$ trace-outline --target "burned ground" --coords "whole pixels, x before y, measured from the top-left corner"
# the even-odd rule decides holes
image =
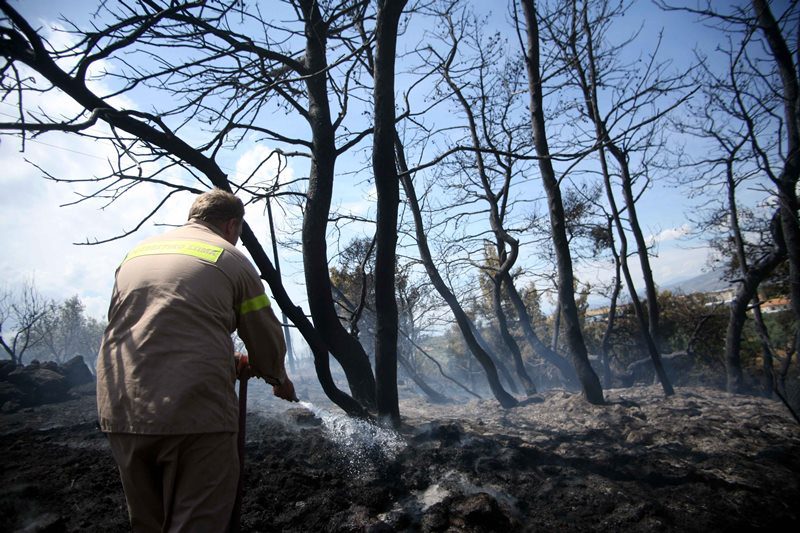
[[[504,411],[488,400],[434,407],[416,399],[403,401],[404,425],[399,435],[354,425],[330,411],[311,405],[321,419],[302,408],[267,398],[256,384],[249,408],[243,531],[648,531],[717,531],[735,528],[794,531],[800,520],[800,429],[779,403],[760,398],[731,395],[708,388],[679,388],[675,397],[665,399],[655,387],[609,390],[607,406],[590,406],[578,396],[561,391],[549,391],[519,407]],[[85,396],[68,401],[0,415],[0,484],[0,531],[123,531],[128,529],[124,498],[105,438],[94,427],[93,397]]]

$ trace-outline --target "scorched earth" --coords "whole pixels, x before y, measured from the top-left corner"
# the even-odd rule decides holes
[[[246,445],[246,491],[242,511],[242,532],[401,531],[719,531],[735,529],[796,532],[800,517],[800,429],[782,404],[762,398],[732,395],[709,388],[680,387],[674,397],[665,398],[657,386],[606,390],[607,406],[592,406],[573,393],[551,390],[506,411],[490,400],[434,406],[416,398],[401,403],[404,425],[398,433],[345,419],[319,397],[307,392],[301,405],[269,399],[264,383],[251,382]],[[95,428],[94,397],[88,390],[68,401],[0,415],[0,531],[127,531],[125,499],[105,437]]]

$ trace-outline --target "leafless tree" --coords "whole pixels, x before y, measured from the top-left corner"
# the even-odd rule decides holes
[[[63,363],[76,356],[82,356],[91,366],[96,358],[105,326],[92,317],[86,316],[84,304],[76,294],[57,305],[53,304],[49,310],[34,326],[35,335],[42,340],[34,347],[37,357],[43,360],[52,360],[58,363]]]
[[[656,288],[649,257],[650,251],[642,230],[636,205],[637,198],[647,189],[650,178],[648,172],[655,149],[664,145],[657,132],[662,129],[668,114],[683,104],[692,95],[691,82],[685,71],[675,74],[668,73],[666,63],[657,61],[657,50],[651,53],[641,68],[623,63],[624,52],[635,44],[634,36],[616,45],[610,37],[612,23],[623,15],[627,9],[626,4],[613,4],[604,0],[575,1],[561,6],[546,18],[549,38],[559,46],[561,59],[573,86],[583,95],[580,102],[581,116],[589,120],[594,129],[592,142],[596,145],[611,214],[614,220],[621,248],[619,255],[629,294],[640,325],[643,343],[649,353],[666,394],[671,395],[673,391],[660,360],[659,343],[659,307]],[[647,309],[646,317],[628,266],[628,232],[632,235],[644,280]],[[617,175],[625,207],[618,207],[611,175]],[[611,98],[606,111],[601,108],[601,97]],[[615,170],[610,168],[609,159],[615,164]],[[639,194],[634,191],[635,185],[640,188]],[[628,226],[623,225],[623,214]]]
[[[559,279],[559,302],[565,325],[566,341],[573,364],[580,380],[585,398],[592,404],[604,404],[603,392],[600,382],[589,362],[588,354],[582,333],[574,296],[574,277],[568,241],[566,233],[564,212],[559,183],[552,164],[543,109],[543,88],[539,49],[540,43],[538,15],[533,0],[521,0],[522,20],[527,36],[525,40],[520,34],[520,40],[525,50],[525,62],[528,74],[530,98],[530,112],[534,143],[539,163],[539,169],[547,196],[551,223],[552,237],[557,260],[557,268]],[[522,31],[519,21],[518,30]]]
[[[375,294],[377,331],[375,352],[376,400],[379,415],[389,418],[396,426],[400,421],[397,386],[398,316],[395,285],[399,190],[399,185],[394,151],[395,131],[395,61],[399,20],[407,0],[378,0],[374,61],[374,112],[373,170],[377,193],[377,223],[376,227]]]
[[[756,297],[759,284],[785,259],[789,261],[789,288],[795,320],[800,320],[800,227],[798,223],[797,185],[800,172],[800,81],[793,51],[797,51],[797,28],[800,12],[795,1],[785,6],[777,18],[766,0],[752,0],[749,6],[734,5],[722,8],[709,2],[688,7],[660,1],[662,8],[689,11],[729,35],[728,45],[721,51],[727,59],[725,72],[719,73],[707,68],[709,91],[718,91],[720,96],[714,99],[714,109],[722,111],[725,121],[710,125],[725,128],[712,133],[721,155],[717,164],[723,171],[731,220],[731,229],[742,277],[736,297],[732,303],[726,338],[727,387],[730,392],[741,392],[743,387],[740,359],[741,339],[747,311]],[[740,228],[737,242],[735,189],[739,180],[754,177],[769,184],[768,189],[777,201],[778,208],[769,224],[768,239],[756,257],[748,258]],[[769,357],[769,345],[764,331],[758,326],[763,347]],[[771,373],[771,366],[764,373]]]
[[[40,35],[7,1],[0,4],[3,14],[0,53],[5,60],[2,71],[7,96],[56,90],[68,95],[85,110],[66,121],[27,111],[18,97],[20,120],[0,125],[3,129],[35,134],[55,130],[111,139],[119,151],[118,167],[109,177],[96,179],[98,190],[92,197],[114,201],[139,183],[157,184],[169,190],[163,201],[142,220],[147,221],[171,195],[179,191],[200,192],[211,184],[230,191],[234,187],[257,198],[276,193],[275,184],[259,186],[244,182],[233,186],[215,159],[224,147],[239,142],[246,131],[291,146],[299,146],[313,154],[306,197],[303,233],[304,261],[314,326],[288,297],[279,276],[247,224],[242,239],[279,304],[311,345],[322,387],[333,401],[350,413],[363,414],[363,408],[335,386],[328,367],[328,352],[340,359],[354,395],[365,405],[374,405],[374,377],[364,349],[335,320],[327,269],[325,236],[336,156],[367,135],[368,131],[347,134],[336,147],[336,132],[347,114],[347,91],[339,94],[337,119],[332,118],[329,103],[329,75],[334,67],[327,64],[328,37],[343,38],[354,16],[363,16],[364,2],[327,5],[324,15],[318,2],[300,0],[286,4],[299,19],[300,31],[276,26],[238,2],[170,3],[143,0],[134,4],[120,4],[118,11],[103,3],[114,23],[84,33],[76,29],[78,40],[63,50],[53,50]],[[305,118],[312,131],[312,141],[295,138],[259,124],[274,94],[285,108]],[[158,112],[116,108],[111,98],[142,88],[172,92],[176,107]],[[97,62],[113,60],[124,67],[118,87],[101,96],[87,83]],[[180,136],[199,120],[213,128],[208,142],[193,147]],[[163,175],[169,169],[181,169],[198,181],[197,186],[171,181]],[[176,48],[186,49],[190,58],[173,64],[159,56],[160,51]],[[238,20],[261,29],[265,38],[259,40],[237,31]],[[19,69],[31,69],[52,85],[43,88]],[[151,71],[134,62],[143,57],[155,65]],[[111,132],[88,129],[99,121],[107,124]],[[351,54],[348,50],[335,64],[339,68]],[[343,84],[354,70],[344,67]],[[304,49],[283,51],[299,43]],[[269,40],[274,34],[284,34],[284,39]]]
[[[37,326],[52,310],[53,304],[41,296],[31,282],[26,282],[17,291],[7,290],[0,293],[0,344],[13,363],[22,365],[22,359],[26,351],[37,346],[42,340],[43,330]]]
[[[435,87],[435,94],[441,94],[454,105],[456,119],[447,130],[451,144],[467,145],[471,150],[456,154],[443,164],[438,177],[447,179],[447,185],[441,185],[450,203],[436,208],[447,216],[439,224],[448,224],[455,219],[458,227],[488,227],[488,232],[475,231],[473,235],[464,235],[464,230],[443,236],[451,247],[464,249],[467,266],[480,268],[490,277],[494,288],[488,292],[490,301],[494,301],[492,323],[496,325],[521,382],[529,393],[535,388],[524,364],[519,346],[510,331],[508,312],[499,302],[507,297],[512,304],[510,311],[517,314],[525,339],[534,353],[556,367],[567,385],[578,386],[574,370],[566,359],[540,340],[511,274],[520,256],[521,241],[530,226],[520,215],[532,199],[521,198],[518,191],[531,186],[525,175],[529,169],[532,146],[530,136],[530,121],[524,117],[524,73],[518,54],[513,53],[499,34],[483,34],[484,23],[468,9],[455,2],[443,2],[441,6],[431,8],[438,22],[426,49],[426,61],[435,71],[440,81]],[[494,243],[488,262],[472,259],[473,255],[484,256],[487,242]],[[534,244],[526,242],[526,248],[535,248]]]
[[[410,172],[406,163],[402,144],[397,136],[395,148],[397,153],[402,185],[413,217],[416,230],[416,238],[420,256],[432,284],[451,309],[461,332],[471,352],[482,366],[494,396],[503,407],[508,408],[518,405],[517,400],[505,390],[500,382],[496,367],[491,357],[481,345],[474,333],[475,329],[473,325],[455,296],[437,269],[429,246],[421,210]]]
[[[759,243],[751,242],[747,235],[755,233],[742,226],[739,190],[761,175],[753,161],[756,156],[750,149],[748,128],[743,118],[751,115],[750,110],[743,107],[742,91],[734,75],[736,55],[728,57],[732,60],[727,76],[717,80],[709,71],[706,83],[706,96],[690,115],[697,119],[692,123],[680,124],[682,130],[708,142],[710,154],[689,163],[700,173],[692,176],[690,184],[699,192],[701,188],[705,197],[710,190],[720,190],[719,198],[713,194],[702,211],[704,216],[699,221],[699,228],[709,239],[714,247],[729,260],[728,275],[734,280],[741,280],[747,277],[752,262],[769,253],[770,244],[761,239]],[[771,395],[773,384],[772,362],[774,353],[761,311],[759,298],[756,293],[750,305],[761,344],[764,378],[762,387],[766,395]],[[741,389],[741,365],[739,352],[729,352],[725,357],[729,388],[733,393]],[[746,317],[734,304],[728,321],[733,335],[740,335]],[[769,232],[757,232],[760,236],[770,240]]]

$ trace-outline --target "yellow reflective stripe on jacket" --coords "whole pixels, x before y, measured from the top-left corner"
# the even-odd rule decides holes
[[[271,306],[270,301],[266,294],[262,294],[255,297],[244,301],[240,307],[240,315],[259,310]]]
[[[175,254],[192,256],[215,264],[223,252],[223,248],[218,246],[199,241],[181,240],[164,240],[139,245],[129,252],[123,263],[134,258],[142,256],[168,254]]]

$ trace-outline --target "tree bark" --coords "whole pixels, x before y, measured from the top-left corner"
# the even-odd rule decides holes
[[[376,401],[379,416],[387,418],[394,426],[400,423],[397,382],[398,313],[395,290],[396,255],[399,185],[394,151],[395,123],[394,71],[398,24],[406,0],[379,0],[376,25],[376,41],[374,63],[374,119],[373,170],[377,193],[376,253],[375,268],[375,297],[377,330],[375,355]]]
[[[22,62],[38,73],[88,111],[94,113],[106,123],[163,150],[196,169],[208,178],[213,185],[227,191],[232,191],[226,175],[216,162],[167,130],[160,130],[128,113],[116,109],[92,92],[82,80],[71,77],[55,63],[33,28],[12,8],[6,4],[2,10],[24,34],[16,43],[7,42],[2,48],[3,55],[14,61]],[[327,344],[307,319],[301,308],[295,306],[287,294],[279,276],[249,226],[245,223],[242,235],[242,241],[259,269],[262,277],[268,283],[277,303],[295,324],[310,346],[315,359],[315,366],[323,389],[330,399],[347,413],[357,416],[368,416],[363,407],[351,397],[337,388],[330,373]],[[202,191],[191,189],[197,193]]]
[[[318,3],[313,0],[299,0],[305,21],[305,36],[306,42],[305,65],[307,70],[306,83],[308,102],[308,120],[312,133],[312,156],[302,230],[303,264],[310,311],[316,328],[343,369],[354,398],[368,407],[375,407],[375,381],[369,359],[361,344],[346,331],[338,319],[334,305],[328,268],[327,247],[327,225],[332,195],[336,157],[335,130],[331,120],[327,81],[327,60],[326,56],[327,26],[320,13]]]
[[[796,325],[800,324],[800,224],[798,217],[797,183],[800,176],[800,83],[798,79],[798,71],[787,43],[775,18],[766,0],[751,0],[758,23],[765,35],[782,82],[782,93],[785,122],[786,152],[787,156],[778,178],[778,196],[781,213],[782,232],[789,264],[789,276],[790,294]]]
[[[446,302],[451,310],[467,345],[471,352],[482,366],[493,394],[503,408],[510,408],[518,405],[517,400],[505,390],[499,380],[497,370],[491,358],[480,345],[473,333],[471,322],[461,307],[453,293],[449,289],[436,268],[428,245],[420,209],[415,190],[402,153],[402,147],[399,138],[395,135],[395,147],[398,157],[398,162],[401,172],[401,183],[405,192],[414,219],[417,242],[420,255],[429,277],[434,287]]]
[[[581,330],[576,303],[574,297],[574,279],[560,189],[550,158],[549,147],[547,141],[542,100],[542,81],[540,77],[538,23],[533,0],[521,0],[527,31],[526,65],[528,73],[531,101],[530,110],[535,149],[539,158],[539,167],[548,201],[553,242],[556,256],[559,279],[559,299],[564,319],[566,341],[572,361],[581,383],[584,397],[592,404],[604,404],[603,392],[599,379],[589,363],[587,350]]]
[[[512,357],[518,375],[528,396],[536,394],[536,388],[525,367],[520,348],[509,330],[505,311],[502,306],[502,281],[492,277],[494,311],[498,321],[498,325],[502,338]]]
[[[780,219],[783,210],[779,208],[772,220],[772,229],[774,249],[748,269],[747,273],[741,282],[735,298],[731,303],[729,319],[726,333],[725,356],[726,375],[727,379],[726,386],[728,392],[735,393],[745,393],[740,358],[742,330],[746,321],[746,313],[749,305],[756,294],[759,284],[773,271],[776,266],[786,259],[786,249],[782,233],[782,223]]]
[[[583,27],[587,37],[587,51],[589,67],[589,80],[587,81],[583,68],[577,64],[587,114],[594,124],[602,173],[613,220],[616,226],[620,242],[620,251],[618,257],[635,313],[644,346],[652,361],[656,375],[667,397],[674,394],[674,390],[663,366],[657,342],[659,311],[655,286],[650,268],[648,252],[635,211],[635,201],[632,190],[632,182],[626,153],[613,143],[599,112],[598,97],[596,88],[598,78],[593,48],[592,35],[587,13],[584,6],[583,17]],[[628,211],[631,229],[635,239],[646,286],[648,305],[648,314],[646,318],[631,275],[627,257],[627,239],[620,212],[617,208],[605,151],[607,147],[616,161],[621,171],[623,194]]]
[[[409,377],[422,391],[432,403],[439,404],[445,404],[452,403],[451,399],[430,387],[414,368],[406,358],[399,354],[398,355],[398,361]]]
[[[614,330],[618,298],[621,291],[621,265],[620,258],[616,250],[613,238],[611,217],[609,217],[607,229],[612,238],[611,243],[611,249],[614,260],[615,274],[613,284],[612,294],[610,299],[608,317],[606,326],[601,343],[601,356],[603,367],[605,386],[611,388],[613,380],[610,364],[611,336]]]

